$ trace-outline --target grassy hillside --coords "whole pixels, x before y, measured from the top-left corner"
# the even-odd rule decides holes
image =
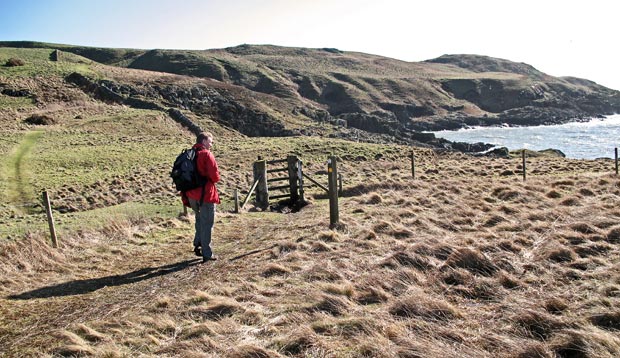
[[[4,57],[22,57],[30,68],[0,67],[0,89],[26,96],[0,95],[0,274],[0,357],[92,356],[97,357],[551,357],[616,357],[620,355],[620,247],[620,181],[610,160],[574,160],[541,155],[528,157],[528,181],[522,181],[521,158],[489,158],[407,145],[350,141],[337,136],[353,130],[318,121],[304,128],[303,114],[289,115],[296,105],[292,97],[273,96],[223,81],[102,65],[77,56],[67,64],[48,63],[49,50],[1,49]],[[202,264],[192,253],[193,217],[185,217],[168,175],[175,154],[192,144],[195,135],[170,117],[167,108],[178,108],[194,122],[215,134],[214,152],[223,176],[218,186],[223,202],[218,208],[213,245],[218,261]],[[308,205],[299,210],[261,210],[250,204],[239,214],[232,213],[234,188],[244,197],[252,183],[252,164],[257,156],[277,160],[291,153],[301,156],[306,174],[325,184],[327,155],[337,155],[344,189],[339,201],[341,225],[329,230],[329,202],[319,187],[307,188]],[[247,136],[226,122],[226,112],[257,119],[259,126],[276,118],[286,127],[320,134],[281,137]],[[43,189],[49,191],[61,247],[51,249],[46,218],[39,199]],[[92,90],[68,81],[66,75],[78,70],[98,85]],[[103,85],[121,97],[116,102],[101,96]],[[139,109],[129,104],[147,101],[164,109]],[[46,124],[30,124],[32,115],[47,115]],[[416,179],[411,178],[411,149],[416,157]]]
[[[432,130],[462,127],[466,125],[494,125],[504,123],[519,125],[551,124],[620,112],[620,92],[606,88],[584,79],[558,78],[547,75],[526,64],[478,55],[448,55],[422,62],[406,62],[369,54],[342,51],[331,48],[315,49],[261,45],[243,45],[229,48],[200,51],[105,49],[60,45],[60,49],[87,57],[105,64],[212,79],[224,83],[245,88],[255,94],[267,94],[258,100],[267,107],[280,109],[284,117],[298,116],[307,122],[330,120],[334,122],[342,119],[351,127],[375,133],[392,134],[399,131],[400,140],[412,141],[411,130]],[[54,47],[50,44],[4,42],[0,46]]]

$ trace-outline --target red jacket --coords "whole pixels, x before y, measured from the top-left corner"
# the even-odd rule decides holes
[[[219,195],[215,186],[215,185],[220,179],[220,175],[217,163],[212,153],[201,144],[196,144],[192,147],[197,150],[197,156],[196,160],[198,173],[202,176],[207,178],[208,180],[204,187],[203,203],[214,203],[219,204],[220,202]],[[202,186],[194,189],[192,189],[184,193],[188,198],[200,201],[203,190]]]

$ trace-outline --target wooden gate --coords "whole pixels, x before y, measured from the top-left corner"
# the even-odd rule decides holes
[[[302,166],[302,161],[296,156],[290,155],[285,159],[281,159],[268,161],[264,160],[260,157],[253,165],[253,172],[254,182],[246,198],[241,206],[242,207],[247,203],[254,190],[256,190],[256,205],[264,209],[269,206],[269,200],[289,198],[291,205],[304,200],[304,190]]]

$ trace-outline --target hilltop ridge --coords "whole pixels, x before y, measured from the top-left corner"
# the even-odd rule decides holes
[[[479,55],[447,55],[421,62],[406,62],[376,55],[325,48],[282,47],[271,45],[242,45],[220,49],[198,50],[165,50],[111,49],[29,42],[0,42],[0,47],[55,48],[115,67],[186,76],[184,98],[171,101],[199,115],[209,114],[216,121],[241,132],[266,118],[272,129],[280,126],[283,130],[268,131],[269,135],[326,134],[315,129],[326,123],[347,129],[334,135],[348,138],[373,137],[375,141],[382,136],[401,143],[425,143],[437,146],[452,146],[429,135],[421,135],[420,131],[455,129],[473,125],[529,125],[556,124],[620,113],[620,93],[585,79],[550,76],[527,64]],[[225,110],[214,108],[214,101],[204,101],[205,90],[195,90],[198,82],[203,86],[225,88],[226,103],[251,109],[252,114],[232,123]],[[127,91],[157,101],[166,96],[156,91],[138,90],[150,81],[145,74],[137,83],[123,75],[106,78],[108,87],[133,89]],[[260,131],[244,131],[249,135],[262,135]],[[153,73],[157,80],[162,85],[162,77]]]

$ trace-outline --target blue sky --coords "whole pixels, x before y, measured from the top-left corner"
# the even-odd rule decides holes
[[[446,54],[479,54],[527,63],[550,75],[583,77],[620,91],[618,31],[616,25],[620,7],[617,1],[599,0],[558,2],[553,0],[434,0],[428,1],[406,0],[202,0],[104,0],[0,0],[0,41],[25,40],[100,47],[133,48],[204,49],[228,47],[246,43],[306,47],[332,47],[347,51],[365,52],[410,61],[420,61]]]

